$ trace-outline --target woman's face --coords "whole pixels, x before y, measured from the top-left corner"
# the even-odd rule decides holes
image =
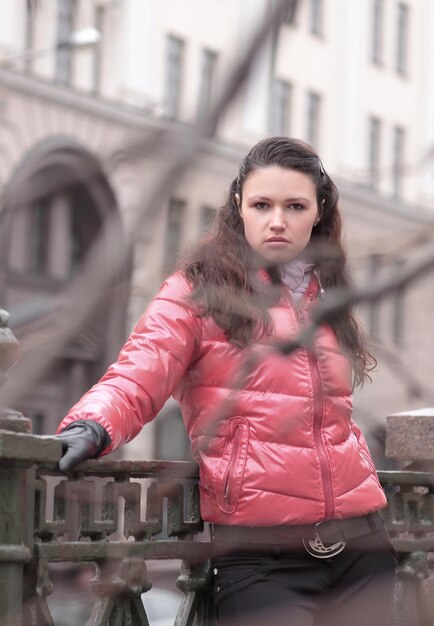
[[[245,237],[250,246],[266,261],[275,264],[286,264],[299,255],[309,243],[313,226],[319,216],[315,185],[308,175],[299,171],[278,166],[270,166],[257,169],[251,173],[244,183],[242,191],[242,202],[239,210],[244,223]]]

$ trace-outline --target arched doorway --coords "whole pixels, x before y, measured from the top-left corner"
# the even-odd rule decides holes
[[[58,295],[82,269],[86,257],[107,219],[115,220],[120,242],[124,234],[115,196],[98,160],[78,143],[68,138],[54,137],[40,143],[28,153],[13,173],[4,191],[0,211],[0,304],[11,313],[10,325],[18,339],[22,341],[49,323],[49,314]],[[68,341],[61,353],[35,387],[20,399],[20,405],[14,407],[32,419],[35,433],[52,433],[66,411],[100,376],[117,354],[126,334],[126,316],[129,293],[130,262],[118,274],[85,323]],[[103,254],[111,254],[108,248]]]

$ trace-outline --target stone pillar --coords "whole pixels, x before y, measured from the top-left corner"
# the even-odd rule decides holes
[[[411,464],[405,469],[431,471],[434,467],[434,407],[416,410],[403,412],[390,415],[387,419],[386,436],[386,457]]]
[[[14,364],[18,357],[18,351],[19,349],[18,342],[12,332],[8,327],[9,314],[0,307],[0,387],[6,382],[7,378],[6,371]],[[17,432],[30,432],[31,428],[31,421],[25,418],[18,412],[0,406],[0,429],[11,430]]]
[[[403,477],[407,476],[407,483],[405,479],[399,490],[392,498],[398,498],[396,506],[392,506],[392,513],[406,520],[411,532],[420,532],[419,536],[429,537],[429,532],[432,522],[432,506],[426,505],[432,495],[415,493],[414,487],[420,482],[425,488],[431,486],[434,469],[434,407],[393,414],[387,417],[386,438],[386,456],[401,462],[404,466],[405,471],[397,474]],[[430,575],[428,553],[418,550],[405,556],[398,566],[398,586],[400,590],[397,597],[399,618],[399,624],[431,624],[433,579]],[[421,475],[415,474],[414,483],[408,478],[413,472],[425,472]],[[428,522],[424,531],[424,524]]]
[[[34,493],[29,489],[28,470],[37,461],[57,461],[60,456],[61,444],[52,438],[39,437],[29,434],[32,422],[13,410],[0,407],[0,586],[0,625],[5,626],[23,626],[23,586],[24,566],[32,558],[32,548],[34,513]],[[18,355],[18,342],[7,325],[9,316],[6,312],[0,309],[0,386],[7,380],[6,372],[16,360]]]
[[[29,547],[24,544],[25,531],[24,529],[23,508],[25,501],[23,470],[12,466],[9,462],[4,462],[0,453],[0,615],[0,622],[6,626],[22,624],[23,568],[26,561],[30,560],[31,553]],[[7,378],[6,372],[16,360],[18,355],[18,343],[13,334],[7,326],[9,316],[5,311],[0,309],[0,385],[4,384]],[[7,431],[26,432],[30,430],[30,420],[26,420],[19,413],[0,407],[0,435]]]

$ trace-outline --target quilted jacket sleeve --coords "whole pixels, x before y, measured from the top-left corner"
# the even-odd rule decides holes
[[[103,454],[113,451],[121,444],[133,439],[145,424],[153,419],[178,385],[184,373],[194,358],[200,344],[201,321],[185,300],[189,290],[186,280],[176,273],[166,281],[139,321],[123,347],[116,362],[112,364],[100,381],[85,394],[62,421],[58,428],[58,432],[76,420],[94,420],[101,424],[109,433],[112,443]]]

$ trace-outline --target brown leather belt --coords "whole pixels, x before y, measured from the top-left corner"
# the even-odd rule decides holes
[[[212,532],[213,540],[217,543],[230,543],[240,545],[246,544],[279,545],[289,545],[300,544],[301,540],[319,538],[324,545],[345,542],[356,537],[362,536],[378,530],[384,529],[384,522],[379,512],[375,512],[362,516],[343,519],[335,519],[323,521],[312,525],[296,525],[265,527],[250,527],[219,525],[212,525]]]

